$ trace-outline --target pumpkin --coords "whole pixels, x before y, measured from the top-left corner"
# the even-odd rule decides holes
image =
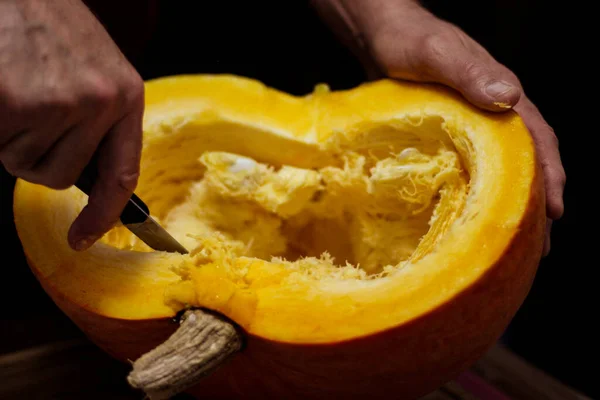
[[[136,193],[149,205],[152,215],[191,252],[185,255],[153,251],[121,226],[116,226],[86,252],[74,252],[67,244],[67,230],[87,199],[78,189],[54,190],[19,180],[14,191],[14,219],[29,265],[46,292],[94,343],[117,359],[134,362],[129,382],[153,398],[166,398],[182,390],[212,398],[377,398],[393,395],[408,400],[424,395],[468,368],[497,340],[529,292],[541,255],[546,221],[543,180],[533,141],[516,112],[492,113],[476,109],[457,94],[441,86],[386,80],[365,83],[351,89],[334,91],[322,83],[304,97],[287,94],[251,79],[228,75],[184,75],[146,81],[146,105],[140,181]]]

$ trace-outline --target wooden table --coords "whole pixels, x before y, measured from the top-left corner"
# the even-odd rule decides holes
[[[142,400],[144,396],[127,385],[125,378],[129,370],[128,366],[117,362],[106,355],[84,338],[75,338],[32,347],[0,356],[0,399],[5,400],[21,399],[82,400]],[[534,368],[502,346],[498,345],[488,352],[472,369],[433,393],[426,396],[421,400],[505,400],[509,399],[528,400],[585,400],[589,399]],[[188,396],[177,396],[178,400]]]

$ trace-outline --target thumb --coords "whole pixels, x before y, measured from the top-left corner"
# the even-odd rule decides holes
[[[499,63],[481,47],[462,32],[451,31],[428,39],[420,54],[415,55],[420,59],[420,67],[431,80],[451,87],[460,92],[465,98],[478,107],[492,111],[500,111],[512,108],[518,103],[522,94],[521,86],[515,75],[503,65]]]
[[[377,62],[389,77],[395,78],[438,83],[451,87],[459,92],[473,104],[483,109],[494,111],[504,111],[511,108],[517,104],[522,94],[522,88],[516,75],[493,58],[490,53],[455,25],[440,19],[420,7],[411,11],[411,21],[405,25],[396,25],[385,34],[378,35],[376,42],[372,45]]]

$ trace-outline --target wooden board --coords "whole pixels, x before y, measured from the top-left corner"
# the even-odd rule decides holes
[[[124,400],[142,400],[144,395],[128,387],[125,377],[129,371],[129,366],[116,362],[85,339],[73,339],[34,347],[0,356],[0,400],[26,399],[63,400],[79,399],[94,400],[99,399]],[[421,400],[546,400],[590,400],[535,368],[499,345],[490,350],[472,369],[433,393],[426,396]],[[181,400],[189,397],[182,395],[175,398]]]

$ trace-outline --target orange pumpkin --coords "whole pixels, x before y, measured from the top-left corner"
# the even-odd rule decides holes
[[[90,249],[80,253],[70,250],[66,240],[68,228],[87,198],[75,188],[59,191],[21,181],[16,184],[14,207],[16,226],[32,271],[55,302],[101,348],[121,360],[135,360],[167,339],[166,344],[137,361],[129,381],[157,399],[185,389],[212,398],[374,398],[385,397],[418,398],[449,380],[477,360],[498,338],[528,293],[541,255],[545,221],[544,186],[532,139],[516,112],[493,114],[476,109],[453,92],[439,86],[382,80],[339,92],[320,84],[308,96],[291,96],[249,79],[225,75],[172,76],[147,82],[143,156],[138,193],[159,222],[191,252],[185,255],[152,251],[122,227],[116,227]],[[188,312],[187,327],[167,341],[178,326],[174,318],[186,308],[211,312]],[[175,374],[191,375],[177,381]]]

